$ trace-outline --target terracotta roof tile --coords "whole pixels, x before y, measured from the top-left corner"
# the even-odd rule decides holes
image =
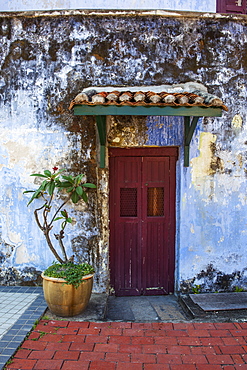
[[[86,90],[76,96],[71,103],[69,109],[72,109],[74,105],[87,105],[91,106],[98,105],[102,105],[106,106],[111,105],[121,106],[125,105],[130,106],[186,106],[191,107],[195,106],[208,107],[219,107],[226,111],[228,110],[221,99],[214,95],[208,93],[207,91],[198,89],[190,92],[185,91],[179,92],[173,92],[163,91],[159,92],[151,91],[127,91],[120,91],[116,90],[110,91],[98,91],[91,89],[93,90]]]

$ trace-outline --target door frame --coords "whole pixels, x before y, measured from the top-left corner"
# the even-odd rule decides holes
[[[173,293],[175,288],[175,268],[176,238],[176,193],[177,195],[176,186],[176,163],[178,158],[179,148],[178,146],[173,146],[169,147],[127,147],[123,148],[111,147],[108,149],[109,157],[109,162],[110,164],[110,158],[115,157],[162,157],[170,157],[170,173],[172,174],[170,178],[170,198],[171,196],[170,208],[173,208],[169,210],[170,216],[169,243],[174,248],[170,248],[170,252],[169,259],[170,259],[168,276],[169,280],[168,287],[168,293]],[[112,288],[112,276],[116,276],[115,273],[115,267],[114,263],[111,263],[111,258],[114,258],[114,254],[113,243],[112,239],[114,236],[112,230],[110,226],[109,249],[109,263],[110,271],[110,285]],[[109,217],[111,221],[114,212],[113,209],[114,209],[113,204],[114,200],[111,196],[111,189],[113,189],[113,185],[114,179],[111,175],[111,166],[109,165]]]

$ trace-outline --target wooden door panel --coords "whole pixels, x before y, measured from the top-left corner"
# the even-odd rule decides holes
[[[164,248],[164,242],[163,237],[165,230],[163,223],[147,223],[146,254],[143,266],[143,294],[147,295],[168,294],[168,281],[167,277],[168,273],[168,260],[167,255],[166,248]]]
[[[133,158],[117,157],[110,161],[110,168],[111,174],[110,185],[112,193],[110,199],[110,227],[111,231],[110,236],[111,253],[110,254],[111,276],[115,290],[119,296],[124,295],[141,295],[140,282],[140,272],[139,265],[141,249],[140,245],[141,241],[140,236],[141,234],[140,229],[141,225],[140,218],[140,202],[141,190],[140,186],[141,172],[141,163],[139,158]]]
[[[162,158],[152,157],[144,157],[143,160],[144,167],[143,168],[143,181],[144,183],[149,181],[151,182],[160,183],[158,182],[164,183],[164,177],[166,173],[167,169],[169,169],[169,158],[167,157]]]
[[[127,222],[118,224],[118,227],[115,240],[118,249],[116,253],[116,258],[115,262],[117,266],[117,273],[115,283],[118,295],[141,295],[140,284],[140,274],[138,270],[138,266],[140,258],[140,248],[138,234],[138,223]]]
[[[132,186],[139,183],[140,179],[140,167],[139,158],[128,158],[128,161],[125,156],[124,158],[119,157],[116,161],[116,166],[117,166],[115,179],[114,180],[123,186],[125,185],[132,184]]]
[[[168,236],[169,214],[169,157],[143,157],[142,181],[143,185],[143,209],[142,213],[144,233],[143,244],[143,253],[145,257],[145,263],[143,266],[143,294],[168,294],[168,269],[169,241]]]
[[[142,149],[136,151],[137,156],[130,156],[130,150],[122,149],[110,150],[110,243],[110,261],[111,283],[117,295],[141,295],[167,294],[173,290],[175,223],[175,164],[177,156],[177,148],[167,148],[170,155],[158,157],[160,151],[156,148],[148,150],[148,156],[143,155],[147,152]]]

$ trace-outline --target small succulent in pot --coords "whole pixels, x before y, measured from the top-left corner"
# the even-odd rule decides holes
[[[83,276],[94,273],[94,269],[89,263],[75,264],[73,256],[68,257],[63,241],[67,224],[72,224],[73,221],[65,207],[70,200],[75,204],[81,201],[88,202],[88,197],[85,190],[91,188],[97,188],[93,183],[82,182],[86,175],[80,174],[75,176],[63,174],[65,170],[54,167],[52,171],[46,170],[41,174],[37,173],[30,175],[43,179],[41,185],[35,190],[28,190],[23,193],[32,193],[32,196],[28,203],[29,206],[33,201],[38,200],[39,206],[34,211],[35,220],[38,226],[44,235],[48,246],[58,262],[49,267],[44,273],[44,275],[65,279],[67,284],[72,284],[77,287]],[[54,234],[54,238],[50,237],[54,222],[60,221],[60,231]],[[56,201],[59,194],[62,202]],[[57,247],[54,246],[54,241],[57,241]]]

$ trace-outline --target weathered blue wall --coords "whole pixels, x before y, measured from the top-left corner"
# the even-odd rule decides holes
[[[197,15],[150,15],[138,12],[132,14],[76,12],[48,13],[44,16],[38,13],[1,15],[0,20],[0,44],[2,48],[0,55],[0,151],[1,155],[0,174],[1,263],[0,270],[0,284],[38,283],[39,272],[54,259],[46,250],[45,243],[32,218],[32,207],[26,208],[27,197],[21,193],[32,186],[32,179],[28,174],[56,166],[71,169],[74,173],[86,172],[89,181],[97,183],[97,192],[93,193],[88,208],[76,207],[71,211],[78,219],[77,225],[69,230],[68,241],[72,242],[71,250],[79,261],[84,259],[94,263],[97,269],[95,291],[103,291],[108,285],[108,169],[102,170],[97,168],[95,127],[93,118],[75,117],[68,110],[69,103],[84,87],[114,85],[154,85],[195,81],[200,82],[207,86],[210,92],[220,96],[230,109],[222,118],[203,119],[199,123],[191,145],[191,163],[189,168],[183,168],[183,122],[178,118],[134,117],[109,117],[108,122],[109,133],[108,137],[109,145],[121,146],[166,145],[179,145],[180,152],[177,170],[177,194],[176,279],[177,289],[189,290],[193,284],[200,284],[204,290],[231,289],[233,285],[245,285],[245,270],[247,266],[244,247],[247,241],[246,198],[246,97],[247,49],[245,16]]]

